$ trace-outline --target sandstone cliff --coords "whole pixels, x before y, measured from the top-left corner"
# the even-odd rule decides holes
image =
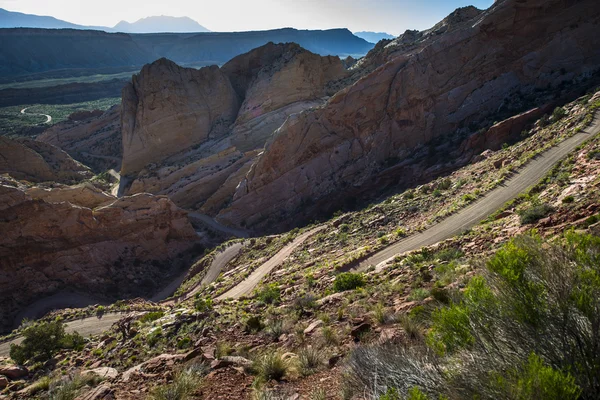
[[[428,33],[414,34],[415,42],[350,87],[336,94],[324,107],[290,117],[237,189],[232,206],[221,212],[219,218],[226,223],[267,228],[285,221],[297,221],[299,216],[310,218],[325,207],[336,208],[346,198],[358,192],[377,188],[378,176],[391,173],[385,169],[393,164],[409,164],[421,151],[448,155],[459,146],[464,137],[491,123],[498,114],[519,112],[517,105],[526,107],[523,97],[538,102],[545,90],[554,93],[591,77],[600,68],[600,39],[596,33],[600,27],[600,11],[594,0],[567,2],[556,0],[501,0],[484,12],[469,10],[451,17]],[[394,176],[395,184],[405,184],[420,177],[400,174],[398,169]],[[443,163],[453,163],[449,156]]]
[[[66,183],[78,182],[93,177],[92,173],[87,167],[72,159],[67,153],[52,145],[28,139],[11,139],[4,137],[0,137],[0,174],[6,173],[17,179],[27,180],[33,182],[41,182],[52,181]]]
[[[122,115],[123,137],[123,163],[122,174],[133,178],[125,192],[129,194],[147,192],[167,195],[180,206],[211,214],[229,202],[238,183],[273,132],[291,115],[323,104],[332,91],[327,88],[330,82],[340,79],[346,73],[338,57],[320,57],[294,44],[275,44],[271,43],[233,59],[221,68],[211,67],[198,71],[179,67],[166,60],[160,60],[144,69],[123,92]]]
[[[0,177],[0,306],[0,328],[10,327],[16,315],[34,301],[62,290],[77,290],[100,299],[108,300],[143,295],[165,284],[164,278],[181,264],[187,262],[186,255],[198,239],[186,215],[167,198],[144,194],[116,199],[85,185],[73,188],[45,189],[26,186],[10,178]]]
[[[210,138],[218,138],[227,133],[229,127],[235,119],[239,106],[236,94],[227,78],[217,66],[206,67],[199,70],[180,67],[167,59],[162,59],[145,66],[123,90],[121,123],[123,139],[123,159],[121,171],[123,175],[131,175],[141,171],[149,163],[158,163],[185,149],[201,143]]]
[[[120,122],[120,106],[115,106],[105,112],[77,113],[69,117],[68,121],[56,124],[39,135],[36,140],[53,145],[60,148],[76,159],[100,172],[111,168],[120,169],[122,149]]]

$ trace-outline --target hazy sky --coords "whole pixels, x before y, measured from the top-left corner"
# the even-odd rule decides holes
[[[479,8],[487,8],[493,4],[494,0],[100,0],[0,0],[0,8],[32,14],[47,15],[82,25],[113,26],[121,20],[133,22],[141,18],[154,15],[187,16],[196,20],[207,28],[214,31],[231,31],[260,30],[284,27],[293,27],[301,29],[321,29],[346,27],[353,31],[384,31],[397,35],[408,29],[425,29],[432,26],[456,8],[468,5],[473,5]]]

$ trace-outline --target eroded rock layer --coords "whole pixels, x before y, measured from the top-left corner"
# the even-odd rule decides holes
[[[130,194],[146,192],[167,195],[180,206],[212,214],[229,202],[238,183],[274,131],[291,115],[323,104],[332,91],[329,85],[347,74],[338,57],[322,57],[303,49],[295,44],[269,44],[234,58],[220,69],[215,66],[196,70],[182,68],[166,60],[160,60],[146,67],[123,92],[122,115],[123,137],[123,161],[122,174],[131,178],[131,183],[125,192]]]
[[[594,0],[567,2],[556,0],[501,0],[485,12],[469,9],[452,16],[429,33],[404,36],[404,51],[400,48],[389,60],[350,87],[336,94],[324,107],[291,117],[278,131],[277,135],[237,189],[232,205],[219,214],[220,220],[229,224],[272,228],[283,221],[297,221],[301,215],[309,219],[322,206],[334,207],[357,190],[377,189],[378,175],[387,173],[386,166],[409,161],[420,151],[435,150],[444,135],[473,133],[483,124],[489,124],[506,105],[545,90],[554,92],[587,79],[598,71],[600,64],[600,38],[596,33],[600,27],[600,9]],[[393,178],[401,184],[415,178],[398,172]],[[462,141],[445,142],[444,154],[458,147]]]
[[[166,197],[144,194],[116,199],[85,185],[73,188],[51,189],[28,187],[10,178],[0,177],[0,311],[0,328],[5,329],[11,326],[16,315],[34,301],[63,290],[75,290],[103,299],[111,300],[146,294],[165,284],[164,278],[186,261],[186,255],[198,239],[185,213]]]

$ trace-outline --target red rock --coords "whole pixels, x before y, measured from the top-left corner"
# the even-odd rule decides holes
[[[4,376],[12,380],[15,380],[20,379],[26,377],[29,373],[29,372],[26,367],[12,366],[0,366],[0,375]]]

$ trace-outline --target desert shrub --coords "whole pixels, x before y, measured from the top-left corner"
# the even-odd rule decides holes
[[[61,378],[51,381],[48,387],[48,391],[47,398],[50,400],[73,400],[82,392],[85,387],[93,387],[99,384],[103,379],[93,374],[84,375],[76,374],[71,376]]]
[[[72,334],[66,334],[63,323],[58,321],[44,322],[30,326],[23,331],[24,341],[19,345],[12,344],[10,348],[10,357],[18,364],[24,364],[29,360],[43,362],[51,358],[55,353],[61,349],[71,349],[79,351],[83,348],[85,340],[76,332]]]
[[[364,286],[365,282],[363,274],[357,273],[345,272],[347,273],[341,273],[337,275],[334,281],[333,288],[336,292],[341,292],[351,290]]]
[[[204,298],[197,295],[195,300],[194,302],[194,306],[197,311],[202,312],[202,313],[211,311],[213,308],[213,302],[211,298],[209,297]]]
[[[434,257],[439,260],[442,261],[450,261],[462,258],[464,256],[464,252],[461,249],[452,247],[450,248],[443,249],[437,252]]]
[[[253,316],[248,318],[245,322],[244,327],[244,331],[248,333],[253,333],[260,332],[263,328],[264,326],[260,317],[258,316]]]
[[[314,347],[307,347],[302,349],[297,352],[298,357],[297,360],[298,366],[298,370],[302,376],[308,376],[314,374],[322,364],[321,350]]]
[[[293,300],[292,305],[293,309],[300,315],[304,315],[307,311],[316,308],[316,298],[313,294],[309,293],[298,297]]]
[[[139,320],[141,323],[145,323],[152,322],[161,318],[165,315],[163,311],[156,311],[154,312],[149,312],[141,316]]]
[[[275,340],[277,340],[281,335],[285,333],[284,321],[278,318],[276,320],[275,318],[267,321],[265,325],[265,331],[269,336]]]
[[[186,337],[179,340],[178,340],[177,344],[177,348],[180,349],[185,349],[191,346],[191,339],[188,337]]]
[[[574,196],[570,195],[563,198],[562,203],[566,204],[573,203],[575,200]]]
[[[522,225],[534,223],[550,214],[554,209],[549,205],[544,203],[540,204],[534,205],[526,209],[519,211],[520,221]]]
[[[256,372],[259,378],[263,379],[264,381],[268,381],[272,380],[279,381],[287,374],[289,365],[285,359],[284,361],[280,352],[272,351],[259,356],[253,363],[253,368]]]
[[[511,240],[489,260],[483,276],[472,277],[460,300],[434,312],[425,347],[406,348],[400,345],[359,347],[352,353],[349,363],[350,382],[373,398],[385,394],[388,388],[394,387],[404,399],[413,387],[419,387],[430,399],[443,395],[453,398],[530,399],[595,399],[600,391],[600,315],[600,237],[566,232],[559,242],[545,243],[537,236],[530,235]]]
[[[279,302],[280,298],[280,290],[279,286],[275,283],[266,286],[261,290],[257,294],[257,299],[261,301],[266,304],[273,304]]]
[[[192,373],[188,371],[183,371],[177,375],[172,383],[165,385],[160,385],[151,392],[149,398],[153,400],[184,400],[190,398],[198,386],[199,384],[199,379]]]
[[[412,290],[408,298],[410,302],[411,301],[420,301],[426,299],[430,294],[429,290],[422,288],[417,288]]]
[[[561,107],[557,107],[553,112],[552,116],[552,120],[554,121],[558,121],[563,118],[567,115],[567,113],[565,109]]]

